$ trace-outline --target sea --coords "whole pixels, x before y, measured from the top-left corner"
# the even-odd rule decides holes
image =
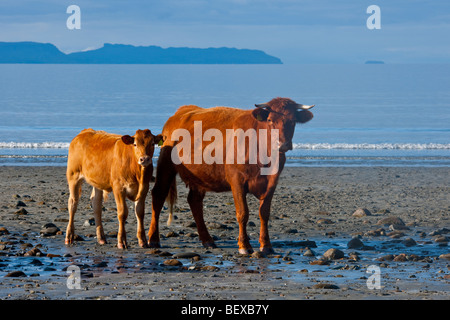
[[[287,166],[310,167],[450,167],[450,65],[429,64],[419,65],[398,64],[358,65],[177,65],[96,65],[0,64],[0,166],[66,166],[69,142],[85,127],[121,134],[134,134],[137,129],[149,128],[154,134],[160,133],[166,120],[182,105],[193,104],[203,107],[225,106],[252,109],[255,104],[267,102],[275,97],[288,97],[299,103],[316,105],[312,110],[314,117],[310,122],[296,127],[293,143],[294,149],[287,153]],[[159,153],[158,148],[155,153],[155,163]]]

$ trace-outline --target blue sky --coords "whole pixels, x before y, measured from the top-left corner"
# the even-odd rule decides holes
[[[367,60],[383,60],[389,63],[450,63],[450,1],[445,0],[234,0],[41,0],[0,0],[0,41],[27,41],[50,42],[66,53],[101,47],[105,42],[139,45],[158,45],[164,47],[229,47],[259,49],[278,57],[286,64],[309,63],[363,63]],[[68,30],[66,26],[67,15],[66,10],[71,3],[81,7],[81,30]],[[369,30],[366,26],[367,15],[366,10],[369,5],[378,5],[381,10],[381,30]]]

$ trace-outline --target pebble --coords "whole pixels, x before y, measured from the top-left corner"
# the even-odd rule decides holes
[[[18,202],[17,200],[16,207],[26,207],[27,206],[24,202],[19,200]]]
[[[323,218],[321,220],[320,218],[317,222],[317,224],[321,225],[324,224],[333,224],[333,221],[331,219]]]
[[[351,215],[354,217],[358,217],[358,218],[367,216],[371,216],[372,215],[370,211],[368,209],[364,208],[359,208]]]
[[[377,225],[398,225],[402,225],[404,226],[405,224],[401,218],[393,216],[392,216],[381,219],[377,223]]]
[[[38,248],[34,247],[34,248],[28,251],[23,255],[25,256],[40,256],[42,253]]]
[[[193,252],[185,252],[181,253],[178,253],[172,256],[175,258],[180,259],[191,259],[195,257],[199,257],[201,256],[197,253]]]
[[[319,283],[314,285],[313,284],[313,289],[339,289],[339,287],[337,285],[325,283]]]
[[[182,264],[179,260],[175,259],[168,259],[163,262],[164,265],[169,266],[182,266]]]
[[[0,227],[0,235],[7,235],[9,234],[9,230],[8,232],[7,228],[3,227]]]
[[[303,254],[303,256],[310,257],[314,257],[315,255],[315,254],[310,248],[306,248],[306,249]]]
[[[344,257],[344,253],[341,250],[333,248],[332,249],[328,249],[323,255],[324,258],[328,260],[333,260],[340,259]]]
[[[441,259],[443,259],[450,260],[450,253],[446,254],[442,254],[438,257]]]
[[[364,247],[364,245],[362,241],[360,239],[355,237],[356,238],[351,239],[347,244],[347,248],[352,249],[359,249]]]
[[[14,271],[9,273],[8,274],[4,276],[7,277],[27,277],[27,276],[24,272],[20,271]]]
[[[251,256],[253,258],[258,258],[256,259],[265,258],[267,257],[266,254],[262,253],[264,252],[258,251],[256,251],[252,253]]]
[[[25,208],[21,208],[14,213],[17,215],[24,215],[28,214],[28,212]]]
[[[83,225],[85,227],[95,226],[95,220],[93,217],[92,219],[86,220],[85,221]]]
[[[417,245],[416,241],[414,239],[410,238],[405,238],[407,239],[404,239],[401,243],[405,245],[407,247],[409,247]]]

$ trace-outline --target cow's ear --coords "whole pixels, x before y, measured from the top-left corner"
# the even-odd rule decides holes
[[[309,121],[313,118],[313,116],[312,112],[305,110],[301,111],[297,111],[296,114],[296,122],[299,123],[305,123]]]
[[[267,110],[263,108],[258,108],[260,107],[256,108],[252,111],[252,115],[256,120],[261,121],[266,121],[268,117],[270,112]]]
[[[128,135],[125,135],[121,137],[122,142],[127,145],[135,144],[134,143],[135,138],[134,140],[134,138]]]
[[[154,143],[157,144],[159,145],[157,146],[162,146],[162,145],[164,141],[162,134],[158,134],[158,135],[154,137]]]

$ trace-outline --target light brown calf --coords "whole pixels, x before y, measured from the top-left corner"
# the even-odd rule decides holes
[[[147,247],[147,243],[143,224],[145,199],[149,189],[149,183],[152,177],[153,169],[152,159],[155,145],[162,139],[161,135],[154,136],[149,130],[137,130],[134,136],[125,135],[123,136],[90,129],[85,129],[73,139],[70,145],[66,172],[70,193],[68,204],[69,212],[69,221],[66,232],[65,244],[70,244],[75,240],[74,223],[74,218],[81,191],[81,185],[84,180],[93,187],[91,198],[94,212],[97,240],[99,244],[105,244],[106,240],[101,220],[103,195],[112,191],[115,198],[119,223],[118,240],[118,248],[127,248],[125,224],[128,214],[126,198],[135,202],[135,212],[137,219],[137,238],[141,247]]]

